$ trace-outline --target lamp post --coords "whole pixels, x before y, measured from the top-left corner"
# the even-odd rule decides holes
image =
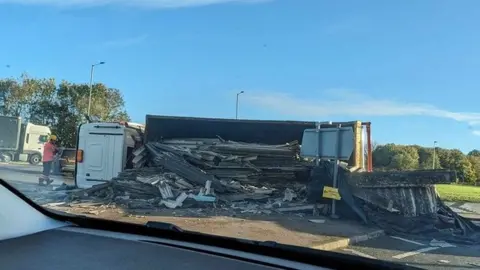
[[[94,70],[95,66],[100,65],[102,65],[106,63],[102,61],[95,64],[92,64],[91,66],[89,90],[89,95],[88,108],[87,115],[90,116],[91,105],[92,99],[92,94],[93,82],[93,78]]]
[[[237,93],[236,98],[236,119],[238,119],[238,111],[239,99],[239,95],[244,93],[244,91],[240,91],[242,92]]]
[[[436,153],[436,149],[437,141],[434,141],[433,144],[433,156],[432,167],[434,171],[435,169],[435,165]]]

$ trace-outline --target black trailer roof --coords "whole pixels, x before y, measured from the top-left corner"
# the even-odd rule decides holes
[[[162,139],[179,138],[215,138],[218,136],[226,140],[238,141],[254,143],[275,144],[281,144],[296,140],[301,142],[304,129],[315,128],[317,122],[293,121],[261,120],[244,120],[213,118],[184,117],[172,116],[146,115],[146,130],[145,134],[146,142],[157,141]]]

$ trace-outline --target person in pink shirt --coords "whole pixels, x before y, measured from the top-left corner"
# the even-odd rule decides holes
[[[54,181],[50,179],[50,174],[53,162],[56,154],[58,150],[55,144],[57,138],[55,135],[51,135],[49,140],[46,144],[45,142],[43,153],[43,171],[42,175],[39,179],[39,185],[48,185],[52,183]]]

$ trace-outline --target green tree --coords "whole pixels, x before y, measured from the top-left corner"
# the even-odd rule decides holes
[[[39,115],[39,108],[40,104],[45,103],[52,102],[55,98],[56,85],[54,79],[37,79],[29,77],[27,74],[24,74],[17,80],[11,78],[0,80],[0,103],[2,115],[13,116],[20,116],[26,121],[42,124],[43,121],[41,112]]]
[[[62,143],[70,147],[75,146],[77,128],[84,120],[88,110],[88,100],[90,90],[88,84],[74,84],[64,81],[59,86],[57,92],[57,100],[55,104],[57,115],[57,124],[54,125],[55,131],[62,140]],[[91,114],[99,117],[103,121],[128,121],[130,119],[124,107],[125,105],[123,97],[118,89],[108,88],[102,84],[95,84],[92,88],[92,97]]]
[[[441,167],[447,169],[453,169],[455,166],[455,157],[450,149],[437,148],[437,153],[439,157]]]
[[[466,157],[458,161],[455,169],[457,173],[457,181],[459,181],[463,183],[474,184],[476,181],[476,174],[473,167],[469,160]]]
[[[392,160],[393,155],[395,146],[394,144],[388,144],[384,145],[377,145],[374,149],[372,153],[373,166],[376,168],[387,168],[390,164]]]
[[[391,169],[402,170],[411,170],[418,169],[419,167],[419,156],[416,148],[412,146],[397,146],[390,167]]]
[[[385,145],[381,145],[376,148],[373,153],[373,162],[374,167],[378,167],[387,169],[392,170],[411,170],[419,168],[419,157],[417,149],[413,146],[407,146],[391,144],[387,144]]]
[[[427,148],[417,145],[410,146],[390,144],[380,145],[373,150],[373,161],[374,169],[381,170],[403,170],[426,169],[432,169],[433,163],[433,148]],[[456,149],[450,149],[436,148],[435,153],[435,168],[440,169],[455,170],[457,174],[457,181],[468,184],[474,184],[480,180],[480,157],[477,150],[473,150],[467,155]]]
[[[480,151],[476,149],[472,150],[466,155],[470,156],[473,156],[480,157]]]
[[[91,116],[92,115],[98,116],[102,121],[125,120],[129,120],[129,117],[125,109],[125,103],[122,94],[118,89],[112,88],[108,88],[102,84],[95,84],[92,88]],[[85,115],[88,110],[88,103],[90,90],[88,84],[74,84],[63,81],[58,88],[58,99],[61,104],[71,106],[71,112],[78,115]]]
[[[475,174],[474,181],[474,183],[478,183],[480,180],[480,156],[470,155],[467,156],[467,157],[470,163]]]
[[[40,79],[32,78],[25,74],[17,80],[11,78],[0,80],[0,114],[10,116],[20,116],[25,120],[33,123],[51,126],[52,131],[61,139],[63,146],[70,147],[74,147],[76,142],[76,136],[78,125],[85,121],[85,114],[87,113],[90,88],[87,84],[75,84],[64,81],[57,87],[53,79]],[[109,88],[102,84],[95,84],[92,88],[92,97],[91,114],[97,116],[103,121],[111,121],[130,120],[125,108],[125,103],[119,89]]]
[[[474,169],[469,159],[460,150],[456,149],[438,149],[441,166],[446,169],[453,170],[457,171],[457,180],[461,182],[468,183],[474,183],[477,177]]]
[[[427,148],[416,145],[414,147],[416,148],[419,156],[419,168],[424,170],[433,169],[433,163],[434,153],[433,148]],[[436,148],[435,153],[435,169],[441,169],[440,159]]]
[[[4,79],[0,80],[0,111],[1,115],[10,115],[10,100],[11,92],[14,87],[17,87],[17,82],[13,79],[8,78],[10,79]]]

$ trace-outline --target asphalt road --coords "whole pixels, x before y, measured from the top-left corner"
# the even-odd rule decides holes
[[[335,250],[339,252],[394,262],[427,269],[480,269],[480,245],[472,246],[456,245],[445,242],[441,242],[431,239],[434,241],[427,241],[417,240],[410,238],[390,236],[384,236],[379,238],[361,242],[343,249]]]
[[[456,202],[446,202],[445,204],[449,206],[451,208],[458,213],[463,214],[461,213],[470,214],[475,214],[480,215],[480,203],[474,203]]]
[[[42,165],[36,165],[38,166],[28,164],[18,163],[0,163],[0,179],[6,180],[8,182],[35,184],[37,185],[39,176],[42,174]],[[55,181],[51,184],[55,186],[62,184],[64,180],[71,180],[73,178],[66,175],[52,175],[51,178]]]

